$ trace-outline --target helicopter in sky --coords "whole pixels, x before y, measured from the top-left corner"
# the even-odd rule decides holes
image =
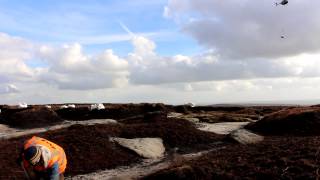
[[[288,0],[282,0],[281,2],[277,2],[275,3],[277,7],[279,5],[283,5],[283,6],[288,4]],[[280,36],[282,40],[283,39],[286,37],[283,35]]]
[[[288,4],[288,0],[282,0],[282,1],[278,3],[278,2],[275,3],[277,7],[279,5],[284,5]]]

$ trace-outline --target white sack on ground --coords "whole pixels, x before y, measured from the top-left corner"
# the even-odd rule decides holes
[[[61,108],[59,109],[65,109],[69,107],[65,105],[63,105],[59,107]]]
[[[27,108],[28,107],[27,103],[21,102],[23,103],[19,103],[18,106],[18,108]]]
[[[93,104],[90,106],[90,110],[94,110],[95,109],[100,110],[105,109],[105,106],[104,105],[100,103],[101,104]]]
[[[68,108],[75,109],[77,107],[73,104],[71,104],[67,105]]]

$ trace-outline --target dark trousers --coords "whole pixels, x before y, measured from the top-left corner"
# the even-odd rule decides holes
[[[29,176],[30,179],[33,180],[50,180],[50,177],[48,172],[42,172],[34,171],[30,169],[28,169],[27,172]],[[64,174],[60,174],[59,176],[59,180],[64,180]]]

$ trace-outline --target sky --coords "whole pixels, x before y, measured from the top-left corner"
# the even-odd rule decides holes
[[[119,103],[129,103],[152,102],[171,104],[182,104],[190,102],[197,104],[272,102],[283,102],[303,100],[320,101],[320,13],[318,9],[320,1],[292,0],[285,6],[275,4],[278,0],[223,0],[105,0],[44,0],[40,1],[28,0],[0,0],[0,104],[16,104],[20,102],[31,104],[62,103],[98,103],[102,102]]]

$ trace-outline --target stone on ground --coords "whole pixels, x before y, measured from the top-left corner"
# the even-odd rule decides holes
[[[217,134],[221,134],[225,135],[230,133],[235,130],[239,129],[248,124],[250,122],[226,122],[222,123],[216,123],[212,124],[208,123],[198,123],[198,129],[203,131],[212,132]]]
[[[243,129],[239,129],[230,133],[229,137],[230,137],[236,141],[242,144],[253,144],[258,143],[262,141],[263,141],[264,137],[253,133],[247,130]]]
[[[120,145],[124,147],[134,151],[135,152],[139,155],[145,158],[149,158],[154,159],[163,157],[165,150],[165,146],[164,148],[163,142],[161,138],[137,138],[133,139],[117,138],[111,138],[111,141],[115,141],[116,142]]]

